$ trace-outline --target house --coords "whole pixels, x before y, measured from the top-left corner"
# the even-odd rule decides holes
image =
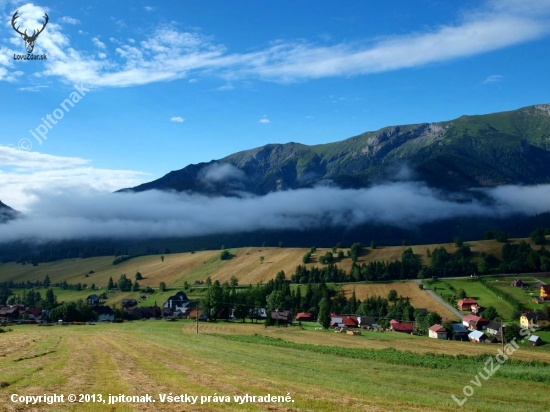
[[[374,317],[366,316],[358,316],[357,318],[358,326],[361,327],[372,327],[375,323],[375,321]]]
[[[486,343],[490,344],[495,343],[500,343],[501,341],[500,333],[495,335],[491,336],[486,339],[485,342]]]
[[[249,315],[247,316],[251,319],[266,319],[267,317],[267,312],[266,308],[255,308],[249,310]]]
[[[465,298],[458,301],[458,309],[462,311],[470,311],[472,305],[477,304],[477,302],[475,299],[471,298]]]
[[[331,314],[331,321],[330,325],[333,327],[351,327],[356,328],[359,326],[358,323],[358,317],[354,315],[349,316],[345,315],[341,315]]]
[[[521,279],[517,278],[512,282],[512,286],[520,288],[523,288],[524,286],[524,284]]]
[[[413,322],[400,322],[392,319],[390,322],[390,330],[398,332],[407,333],[412,333],[414,329],[414,325]]]
[[[28,314],[28,318],[32,320],[37,320],[41,319],[42,315],[42,310],[37,308],[32,308],[30,309],[29,309],[25,312]]]
[[[502,326],[503,326],[502,323],[494,321],[490,321],[486,328],[487,332],[491,333],[491,334],[495,335],[499,333]]]
[[[311,313],[307,312],[301,312],[297,314],[295,318],[296,321],[314,321],[313,315]]]
[[[463,324],[458,323],[454,323],[453,322],[452,327],[453,340],[466,341],[468,341],[468,331],[464,326]]]
[[[289,310],[272,310],[274,311],[270,311],[270,315],[271,319],[280,324],[287,324],[292,322],[292,317]]]
[[[0,320],[7,322],[15,320],[19,318],[19,312],[18,307],[2,306],[4,307],[0,307]]]
[[[161,311],[160,307],[156,306],[151,306],[153,307],[135,307],[132,311],[130,317],[135,319],[139,319],[160,318],[161,316]]]
[[[133,308],[135,308],[138,304],[137,300],[133,299],[123,299],[121,302],[122,311],[123,310],[127,312],[131,312]]]
[[[92,307],[92,311],[93,311],[98,314],[98,321],[109,321],[113,322],[115,318],[115,315],[113,310],[108,306],[101,306],[97,305]]]
[[[546,327],[550,326],[550,320],[548,314],[542,311],[537,311],[533,312],[527,312],[522,314],[520,318],[520,325],[525,328],[528,328],[529,326],[542,327]]]
[[[540,299],[543,300],[549,300],[550,298],[550,285],[541,285],[540,288]]]
[[[172,309],[174,311],[180,309],[184,309],[188,306],[189,302],[188,298],[184,292],[181,291],[170,297],[168,299],[164,304],[163,307],[166,308]]]
[[[471,342],[475,342],[478,343],[483,342],[487,340],[487,337],[483,332],[475,330],[476,331],[472,331],[468,336]]]
[[[99,301],[100,301],[99,297],[95,294],[90,294],[86,299],[87,304],[91,306],[94,306],[99,305]]]
[[[476,304],[471,305],[471,307],[470,309],[472,314],[479,315],[482,311],[484,308],[480,306],[480,305],[476,303]]]
[[[543,342],[542,341],[540,337],[536,335],[531,335],[529,338],[529,342],[533,345],[531,346],[536,346]]]
[[[489,322],[489,320],[478,316],[476,315],[471,314],[466,316],[462,318],[462,323],[467,329],[471,331],[484,329],[487,325]]]
[[[437,324],[435,324],[429,328],[429,337],[431,338],[447,340],[447,332],[446,328],[441,325]]]

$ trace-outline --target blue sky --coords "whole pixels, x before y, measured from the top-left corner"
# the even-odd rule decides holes
[[[299,142],[309,144],[331,142],[390,125],[448,120],[464,114],[481,114],[549,102],[549,67],[550,1],[400,1],[388,2],[280,1],[276,2],[228,1],[87,2],[55,1],[28,3],[0,0],[0,117],[0,199],[23,211],[38,190],[82,186],[109,191],[154,179],[192,163],[218,159],[235,152],[270,143]],[[21,29],[38,29],[46,12],[50,21],[36,42],[34,54],[47,54],[48,61],[13,61],[13,55],[25,53],[23,41],[10,25],[14,11],[19,9]],[[74,85],[83,84],[91,90],[54,125],[40,145],[30,133],[74,91]],[[17,148],[22,138],[33,144],[29,152]]]

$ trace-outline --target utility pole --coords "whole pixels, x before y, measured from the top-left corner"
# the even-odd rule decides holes
[[[196,332],[198,335],[199,331],[199,323],[198,325],[199,317],[198,311],[199,309],[199,301],[197,301],[196,312]]]

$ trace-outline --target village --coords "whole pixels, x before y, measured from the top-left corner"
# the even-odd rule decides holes
[[[209,315],[199,308],[199,302],[190,300],[182,290],[172,295],[160,306],[145,306],[139,305],[149,299],[147,295],[142,295],[137,299],[122,299],[119,309],[114,310],[105,303],[108,298],[107,293],[87,295],[85,303],[95,314],[95,320],[84,322],[67,322],[61,319],[51,319],[49,311],[18,304],[0,307],[0,325],[36,324],[40,326],[45,325],[94,324],[98,322],[121,323],[125,321],[146,320],[150,319],[172,321],[183,319],[204,322],[211,320],[237,321],[234,310],[228,307]],[[464,314],[460,322],[450,318],[442,317],[441,322],[430,325],[427,331],[427,338],[460,341],[476,343],[503,343],[503,334],[505,339],[506,323],[496,320],[491,320],[483,317],[484,308],[473,298],[464,297],[457,302],[457,309]],[[414,335],[423,335],[417,322],[357,315],[330,313],[330,328],[336,332],[351,335],[361,335],[361,331],[390,332]],[[302,328],[302,324],[316,324],[317,320],[313,314],[308,312],[300,312],[292,316],[291,311],[282,309],[268,310],[264,307],[248,308],[246,316],[253,322],[265,322],[266,318],[270,319],[269,324],[284,327],[294,325]],[[550,317],[547,310],[523,310],[518,320],[520,327],[543,331],[550,329]],[[538,303],[550,302],[550,285],[540,285],[537,296],[533,300]],[[533,347],[544,343],[540,336],[531,333],[527,340]],[[515,279],[511,286],[521,288],[528,287],[519,279]],[[416,313],[427,314],[428,310],[424,308],[416,308]],[[317,331],[323,327],[315,327]]]

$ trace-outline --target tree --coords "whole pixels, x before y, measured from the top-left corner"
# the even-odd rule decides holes
[[[431,252],[429,248],[426,250],[426,255],[427,257],[431,257]]]
[[[499,315],[497,311],[493,306],[488,306],[483,312],[483,317],[489,319],[489,320],[493,320],[498,317],[499,317]]]
[[[420,290],[423,290],[424,289],[424,285],[421,283],[418,284]]]
[[[464,243],[460,236],[459,238],[458,236],[454,238],[454,243],[457,248],[461,248],[464,244]]]
[[[283,241],[279,241],[279,248],[283,248],[284,246],[284,245]]]
[[[237,287],[238,285],[238,279],[234,276],[233,275],[230,279],[230,286],[233,287]]]
[[[318,321],[321,325],[323,328],[328,329],[330,325],[330,305],[329,301],[325,298],[322,298],[320,302],[319,303],[319,310]]]
[[[108,282],[107,289],[108,290],[112,290],[114,287],[114,283],[112,277],[110,277]]]
[[[377,245],[375,241],[371,241],[371,245],[370,243],[371,249],[376,249],[377,247]]]
[[[263,264],[265,258],[263,257],[265,256],[260,256],[259,260],[260,258],[260,263]]]
[[[120,291],[130,291],[132,287],[132,282],[126,276],[126,274],[121,274],[121,275],[118,281],[117,282],[117,286]]]
[[[457,298],[459,299],[463,299],[467,297],[466,293],[464,289],[459,289],[459,291],[457,293]]]
[[[232,255],[231,254],[228,250],[225,249],[220,252],[220,260],[227,260],[231,259]]]
[[[48,289],[46,292],[46,295],[43,307],[43,309],[50,310],[56,307],[57,305],[57,300],[55,295],[52,289]]]
[[[46,275],[43,282],[43,287],[47,289],[49,286],[51,282],[50,281],[49,275]]]
[[[166,291],[166,286],[165,282],[160,282],[159,285],[159,291],[163,292]]]
[[[137,281],[135,281],[132,286],[132,291],[134,292],[138,292],[140,287]]]
[[[504,329],[504,334],[506,341],[510,342],[512,340],[516,338],[520,338],[521,337],[520,333],[521,329],[522,329],[520,325],[516,323],[512,323],[507,325]]]
[[[267,305],[267,310],[269,311],[273,310],[282,309],[284,304],[284,296],[281,291],[274,291],[267,297],[266,301]]]
[[[164,255],[161,255],[161,261],[164,262]]]
[[[388,301],[393,303],[397,301],[397,299],[398,295],[396,290],[393,289],[389,291],[387,299]]]
[[[136,281],[144,279],[143,278],[143,277],[139,271],[137,271],[135,275],[135,279]]]
[[[530,236],[533,241],[536,245],[542,245],[546,243],[545,235],[546,231],[544,228],[537,228],[532,232]]]

